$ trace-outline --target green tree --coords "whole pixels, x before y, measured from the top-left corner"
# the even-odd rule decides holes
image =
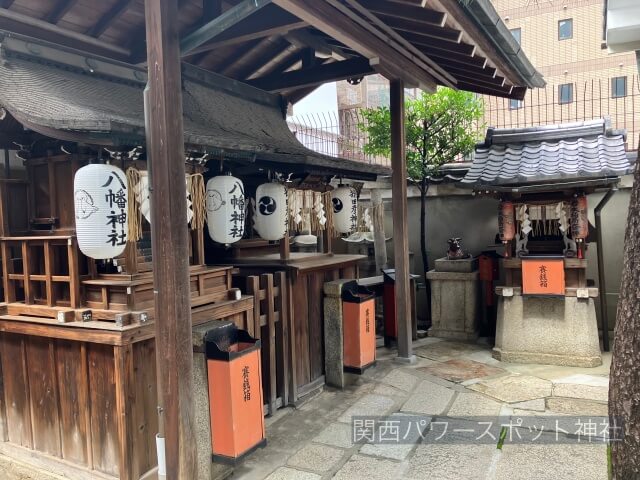
[[[407,174],[409,181],[419,189],[421,204],[420,233],[420,242],[423,268],[427,272],[429,261],[426,240],[426,200],[431,178],[438,175],[440,167],[445,163],[453,161],[472,152],[480,137],[478,132],[482,130],[477,124],[483,113],[483,102],[471,93],[442,87],[432,94],[422,92],[416,99],[407,99],[405,103],[405,122],[406,136]],[[391,150],[390,111],[388,107],[363,110],[364,121],[358,127],[368,135],[368,143],[363,147],[366,154],[390,156]],[[430,296],[430,289],[427,282],[427,300]],[[430,320],[430,306],[427,313]]]

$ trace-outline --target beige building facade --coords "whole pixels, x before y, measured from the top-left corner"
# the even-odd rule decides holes
[[[637,149],[640,123],[636,118],[640,112],[640,89],[634,53],[609,54],[602,46],[603,38],[603,0],[492,0],[497,12],[514,35],[536,68],[544,75],[548,87],[529,91],[523,102],[485,97],[485,122],[487,126],[510,127],[577,121],[609,115],[615,128],[624,128],[628,130],[627,149]]]

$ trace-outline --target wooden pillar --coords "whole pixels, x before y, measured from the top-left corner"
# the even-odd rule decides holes
[[[374,251],[376,267],[376,271],[387,268],[387,256],[385,235],[384,226],[384,208],[381,189],[371,189],[371,200],[372,210],[374,217],[373,222],[374,232]]]
[[[196,478],[196,441],[194,427],[194,411],[192,391],[192,333],[189,280],[189,234],[186,227],[186,198],[180,53],[179,49],[177,0],[145,0],[147,47],[148,83],[145,93],[145,115],[147,152],[149,164],[152,210],[151,232],[153,256],[156,351],[160,436],[165,437],[166,478],[171,480]]]
[[[404,83],[400,80],[391,80],[390,85],[391,141],[392,185],[392,200],[394,243],[394,259],[396,275],[395,291],[396,297],[396,309],[398,358],[404,361],[410,361],[414,358],[412,354],[411,331],[411,301],[409,275],[408,223],[407,218],[407,182],[405,132],[404,107]]]

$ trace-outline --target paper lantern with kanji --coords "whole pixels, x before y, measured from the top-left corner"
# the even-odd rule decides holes
[[[82,253],[91,258],[98,259],[108,259],[116,257],[123,253],[127,244],[128,222],[127,210],[128,204],[127,179],[125,173],[119,168],[111,165],[99,164],[91,164],[81,168],[76,172],[74,180],[74,198],[76,230],[78,245]]]
[[[212,177],[206,184],[206,206],[208,230],[211,238],[216,242],[224,244],[230,244],[236,242],[244,236],[245,216],[245,199],[243,182],[238,178],[228,175]]]
[[[358,212],[357,203],[357,195],[354,188],[346,186],[341,186],[332,191],[332,201],[334,224],[336,232],[345,234],[353,232],[357,229]]]
[[[499,210],[499,231],[500,239],[504,242],[512,241],[515,236],[515,212],[513,203],[509,201],[504,201],[500,203]]]
[[[287,190],[284,185],[276,183],[267,183],[259,186],[256,191],[256,202],[255,223],[254,227],[261,237],[264,239],[273,241],[281,239],[287,235],[288,231],[288,214],[289,212]]]
[[[582,195],[573,199],[571,203],[571,232],[573,239],[586,239],[588,235],[588,213],[587,200],[586,196]]]

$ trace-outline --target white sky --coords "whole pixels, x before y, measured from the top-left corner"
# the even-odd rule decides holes
[[[301,115],[311,113],[315,113],[338,112],[337,100],[336,82],[324,84],[301,100],[297,103],[293,105],[293,116]]]

